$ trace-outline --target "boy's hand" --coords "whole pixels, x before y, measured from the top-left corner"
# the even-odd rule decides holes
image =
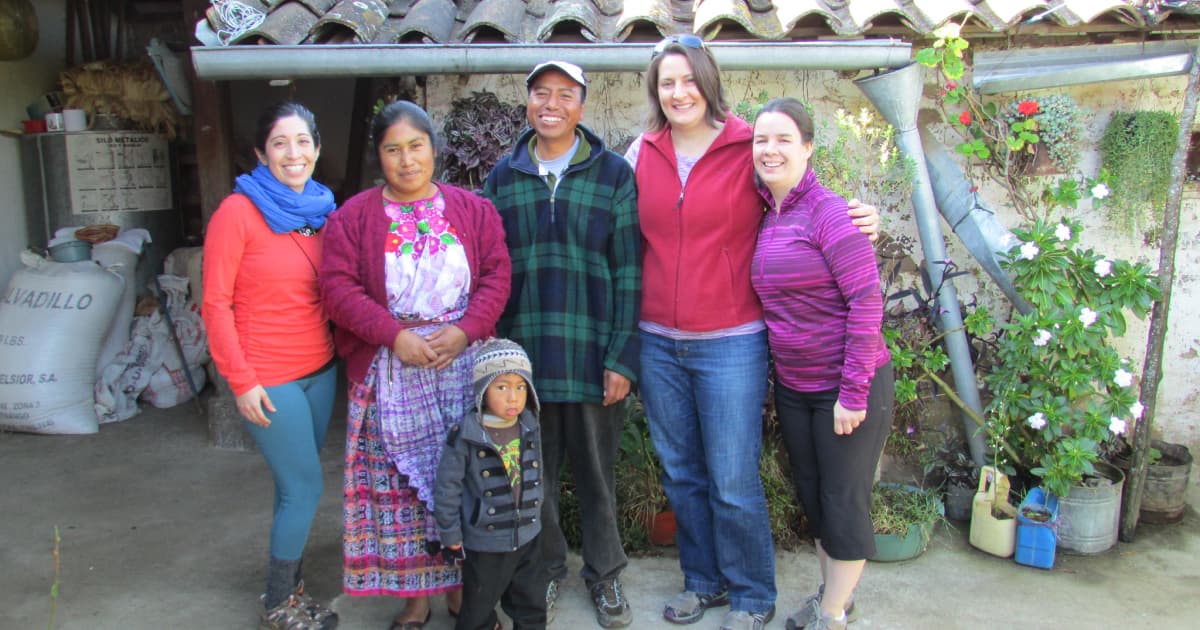
[[[441,553],[445,562],[450,565],[460,565],[465,559],[465,551],[460,544],[452,547],[443,547]]]

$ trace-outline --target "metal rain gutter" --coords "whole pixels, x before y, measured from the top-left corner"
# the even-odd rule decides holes
[[[1189,73],[1193,53],[1197,46],[1197,40],[1177,40],[1177,41],[981,52],[974,55],[972,82],[974,88],[981,93],[989,94],[1121,80],[1154,78]]]
[[[407,75],[523,73],[536,64],[551,59],[567,59],[591,72],[642,71],[648,64],[654,44],[558,44],[538,43],[530,45],[497,44],[441,45],[437,44],[331,45],[194,46],[190,51],[198,79],[210,80],[344,78]],[[853,70],[901,67],[911,60],[911,44],[898,39],[878,39],[831,42],[714,42],[707,44],[724,70]]]

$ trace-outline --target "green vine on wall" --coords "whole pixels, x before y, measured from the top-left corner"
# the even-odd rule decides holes
[[[1114,112],[1100,142],[1103,169],[1108,171],[1112,197],[1105,203],[1113,210],[1113,218],[1120,227],[1132,232],[1148,214],[1155,224],[1160,222],[1170,180],[1170,162],[1174,154],[1179,128],[1178,118],[1175,114],[1164,111],[1145,110],[1130,112]]]

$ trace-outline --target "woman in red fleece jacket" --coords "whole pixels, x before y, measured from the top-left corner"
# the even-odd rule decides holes
[[[428,595],[447,592],[451,615],[461,606],[461,578],[458,568],[427,552],[427,543],[438,540],[432,504],[437,466],[448,429],[473,408],[473,344],[490,336],[509,296],[511,267],[500,217],[490,201],[459,188],[432,181],[438,140],[428,115],[414,103],[399,101],[385,107],[372,122],[372,139],[387,183],[351,197],[330,219],[321,269],[321,287],[326,310],[336,325],[334,336],[338,353],[346,359],[350,384],[345,475],[344,591],[351,595],[389,595],[409,598],[405,608],[393,623],[393,628],[418,628],[431,616]]]
[[[645,242],[641,312],[641,394],[649,420],[651,436],[664,468],[664,488],[679,522],[678,546],[685,589],[664,606],[664,619],[686,625],[698,621],[708,608],[729,605],[721,630],[760,630],[774,615],[776,597],[773,548],[765,498],[757,470],[761,451],[761,420],[768,379],[768,350],[762,307],[750,284],[750,263],[763,210],[752,175],[750,126],[729,111],[717,63],[701,38],[692,34],[668,37],[655,47],[645,80],[650,107],[648,130],[634,141],[626,155],[636,173],[639,220]],[[878,212],[866,206],[854,214],[866,215],[865,230],[874,232]]]

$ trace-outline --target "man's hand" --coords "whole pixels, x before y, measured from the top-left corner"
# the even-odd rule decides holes
[[[629,393],[631,388],[631,381],[623,375],[617,372],[610,370],[604,370],[604,393],[603,406],[607,406],[624,400]]]
[[[852,224],[859,227],[860,232],[868,235],[870,241],[874,242],[878,239],[879,233],[880,217],[878,209],[872,205],[862,204],[857,198],[849,200],[848,205],[849,208],[848,215],[852,217]]]

